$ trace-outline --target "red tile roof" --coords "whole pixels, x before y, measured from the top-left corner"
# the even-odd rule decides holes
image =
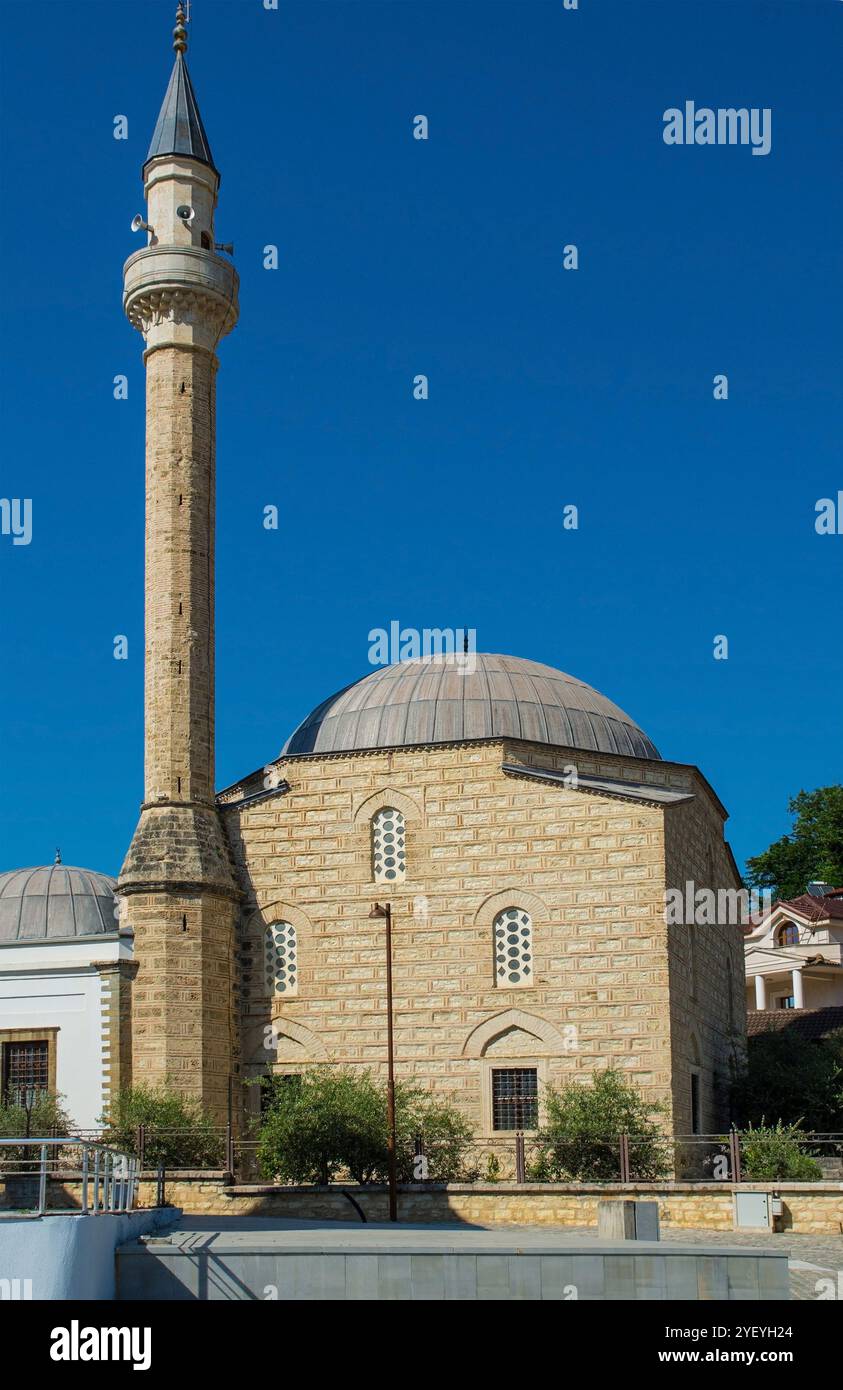
[[[843,889],[836,889],[831,893],[819,898],[807,893],[790,900],[777,900],[773,905],[773,909],[780,907],[793,910],[812,921],[823,921],[831,918],[843,920]]]
[[[750,1038],[766,1032],[783,1031],[801,1040],[820,1040],[838,1031],[843,1031],[843,1006],[818,1009],[785,1009],[752,1011],[747,1013],[747,1034]]]

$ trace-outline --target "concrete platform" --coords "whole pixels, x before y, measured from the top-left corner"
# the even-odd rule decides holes
[[[279,1221],[268,1218],[185,1218],[171,1232],[126,1244],[117,1252],[117,1297],[123,1300],[557,1300],[704,1300],[783,1301],[789,1299],[787,1251],[707,1244],[597,1240],[539,1228],[484,1228],[453,1224],[413,1226],[330,1222]]]

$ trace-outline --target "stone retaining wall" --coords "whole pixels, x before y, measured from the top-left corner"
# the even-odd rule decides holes
[[[730,1183],[664,1183],[646,1184],[491,1184],[411,1185],[399,1189],[399,1216],[402,1221],[421,1223],[460,1221],[481,1225],[597,1226],[597,1201],[623,1197],[658,1201],[661,1227],[731,1231],[734,1187]],[[348,1192],[370,1221],[387,1220],[387,1199],[384,1187],[281,1187],[233,1184],[225,1173],[196,1171],[173,1174],[166,1182],[166,1201],[190,1214],[218,1216],[272,1216],[285,1219],[322,1220],[360,1220],[354,1206],[344,1192]],[[843,1235],[843,1182],[816,1183],[742,1184],[740,1190],[775,1193],[781,1196],[784,1211],[778,1228],[800,1234]],[[80,1185],[70,1181],[50,1184],[49,1206],[56,1207],[79,1203]],[[154,1205],[157,1185],[151,1173],[142,1178],[139,1190],[139,1205]],[[0,1206],[8,1205],[0,1179]]]

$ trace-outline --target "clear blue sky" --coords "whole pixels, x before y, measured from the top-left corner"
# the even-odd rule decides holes
[[[240,326],[221,346],[218,409],[218,786],[272,759],[289,732],[320,699],[367,671],[368,630],[383,625],[477,627],[479,649],[533,657],[584,678],[628,710],[669,758],[699,765],[732,813],[726,829],[740,863],[785,830],[791,794],[841,779],[843,536],[816,535],[814,502],[841,489],[840,69],[843,5],[836,0],[582,0],[574,13],[557,1],[285,0],[271,13],[257,0],[194,0],[189,65],[222,181],[217,235],[234,243],[242,282]],[[170,71],[174,0],[7,0],[2,6],[2,496],[33,498],[34,538],[27,548],[0,536],[0,869],[49,861],[60,844],[65,861],[116,873],[133,830],[142,793],[144,390],[140,338],[121,316],[121,263],[138,245],[127,224],[142,205],[140,169]],[[662,112],[684,104],[771,107],[773,151],[664,145]],[[423,112],[431,124],[427,143],[412,139],[411,119]],[[729,374],[730,400],[713,401],[714,374]],[[264,244],[279,244],[280,270],[262,269]],[[579,245],[580,270],[562,270],[564,244]],[[430,400],[412,399],[415,374],[430,376]],[[129,375],[129,401],[111,398],[115,374]],[[579,506],[580,530],[562,530],[565,504]],[[129,636],[129,661],[113,660],[114,634]],[[262,509],[280,507],[280,531],[263,530]],[[714,635],[729,637],[729,661],[712,659]],[[112,139],[114,115],[128,116],[130,140]]]

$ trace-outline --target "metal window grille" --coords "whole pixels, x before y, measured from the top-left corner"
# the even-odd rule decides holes
[[[280,921],[269,926],[266,931],[265,944],[265,972],[267,993],[271,995],[276,994],[297,995],[298,991],[297,935],[295,926],[285,921]]]
[[[523,1130],[536,1129],[538,1122],[538,1097],[537,1070],[533,1068],[506,1068],[492,1070],[493,1130]]]
[[[27,1096],[33,1098],[48,1091],[49,1077],[49,1043],[45,1040],[23,1042],[4,1043],[3,1088],[4,1098],[10,1103],[18,1105],[27,1104]]]
[[[531,984],[533,979],[532,924],[530,916],[526,911],[514,906],[506,909],[497,915],[493,925],[495,954],[495,983],[497,987],[513,988]]]
[[[406,875],[406,844],[405,823],[403,814],[393,808],[382,808],[372,820],[372,845],[373,877],[376,882],[386,882],[403,881]]]

